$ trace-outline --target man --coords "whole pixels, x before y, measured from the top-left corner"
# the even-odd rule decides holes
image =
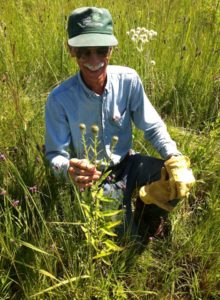
[[[113,48],[119,43],[113,33],[113,27],[111,15],[107,9],[92,7],[85,7],[74,10],[69,16],[67,29],[69,37],[68,42],[68,47],[70,54],[76,61],[79,67],[79,72],[65,81],[50,93],[46,106],[46,155],[55,171],[71,176],[72,181],[80,188],[91,187],[94,181],[100,179],[104,168],[100,167],[106,162],[110,162],[111,175],[114,180],[113,188],[123,190],[123,204],[126,208],[127,223],[131,223],[133,219],[131,204],[131,198],[135,189],[142,187],[140,194],[141,199],[147,204],[145,208],[138,196],[137,204],[139,208],[135,214],[135,225],[139,226],[141,216],[140,211],[144,209],[143,218],[149,235],[156,233],[163,217],[167,216],[167,210],[171,210],[170,200],[175,199],[178,195],[175,184],[168,180],[169,171],[179,169],[178,163],[165,173],[164,161],[175,156],[182,156],[168,133],[165,125],[145,94],[142,83],[137,73],[132,68],[108,65]],[[145,138],[152,143],[163,159],[158,159],[133,153],[131,150],[132,146],[132,122],[140,129],[144,131]],[[80,127],[86,127],[85,137],[88,149],[95,135],[87,129],[94,125],[98,126],[98,139],[97,160],[94,164],[85,159],[85,151],[82,141],[82,134]],[[112,152],[111,146],[113,137],[117,137],[118,141]],[[182,155],[185,169],[188,167]],[[155,190],[159,191],[159,196],[154,194]],[[102,183],[106,189],[106,183]],[[161,169],[163,175],[161,180]]]

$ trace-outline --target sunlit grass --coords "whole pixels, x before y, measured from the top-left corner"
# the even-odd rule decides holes
[[[220,240],[219,233],[220,219],[219,215],[220,165],[220,120],[218,115],[220,90],[219,55],[220,2],[215,0],[197,1],[118,1],[86,1],[30,0],[16,1],[9,0],[1,2],[0,39],[0,126],[0,299],[163,299],[218,299],[220,295],[220,262],[219,258]],[[142,252],[137,253],[137,245],[130,243],[123,245],[123,251],[113,253],[110,257],[111,264],[105,264],[101,259],[94,262],[91,255],[94,251],[86,239],[81,227],[83,222],[80,200],[84,195],[74,192],[72,186],[53,177],[44,158],[44,105],[48,92],[60,82],[74,73],[77,69],[75,63],[70,59],[66,50],[66,39],[65,26],[67,16],[73,8],[87,5],[107,6],[111,12],[115,23],[115,33],[119,41],[119,46],[114,51],[111,63],[129,66],[135,68],[141,77],[149,97],[168,124],[171,134],[177,142],[180,150],[191,158],[193,170],[197,179],[197,184],[188,203],[180,204],[170,216],[172,224],[172,236],[165,240],[152,240]],[[136,27],[143,27],[157,31],[157,36],[140,52],[126,32]],[[157,155],[148,143],[143,141],[142,133],[134,130],[134,148],[141,152]]]

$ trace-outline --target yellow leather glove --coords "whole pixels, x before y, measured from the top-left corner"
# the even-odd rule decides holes
[[[161,170],[161,179],[158,181],[156,181],[141,187],[139,191],[139,195],[142,201],[146,204],[154,204],[165,210],[170,211],[174,208],[167,202],[174,199],[176,199],[176,191],[175,182],[169,182],[171,181],[166,179],[167,175],[166,169],[163,167]]]
[[[195,183],[195,179],[192,172],[192,169],[190,169],[190,161],[188,157],[184,156],[172,156],[171,158],[166,161],[164,165],[169,176],[169,179],[170,183],[175,183],[176,186],[177,196],[178,199],[184,198],[189,196],[189,194],[190,190]]]
[[[195,182],[195,179],[192,173],[192,169],[189,169],[190,165],[189,158],[184,156],[173,156],[165,162],[165,168],[162,168],[161,173],[161,178],[159,181],[153,182],[142,187],[139,191],[139,195],[142,201],[146,204],[154,204],[170,212],[173,208],[172,204],[167,203],[171,200],[176,199],[180,199],[188,196],[191,188]],[[168,177],[167,174],[169,175],[169,179],[165,179]]]

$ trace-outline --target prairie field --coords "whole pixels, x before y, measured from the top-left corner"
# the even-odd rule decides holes
[[[163,300],[215,300],[220,298],[220,113],[220,0],[126,0],[93,1],[53,0],[8,0],[0,2],[0,186],[0,299],[21,300],[29,299],[120,300],[124,299]],[[114,230],[118,223],[120,212],[112,199],[104,197],[97,183],[92,189],[81,192],[69,182],[54,176],[44,156],[44,134],[45,130],[44,111],[46,99],[51,90],[77,71],[77,64],[69,56],[66,45],[66,21],[70,12],[79,6],[93,6],[109,8],[114,22],[114,32],[120,44],[113,51],[111,64],[129,66],[139,73],[149,98],[167,124],[170,134],[177,143],[180,151],[190,157],[191,165],[197,182],[188,200],[179,203],[169,216],[171,227],[171,234],[164,239],[151,238],[141,250],[136,241],[118,240]],[[148,142],[144,141],[142,132],[134,128],[133,137],[133,149],[147,155],[158,155]],[[156,33],[150,41],[139,36],[144,29],[152,30]]]

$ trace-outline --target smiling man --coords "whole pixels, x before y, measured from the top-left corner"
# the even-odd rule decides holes
[[[122,205],[125,209],[125,228],[132,228],[132,233],[137,234],[138,224],[145,224],[144,231],[148,236],[156,234],[160,231],[161,220],[167,217],[167,211],[171,210],[176,198],[184,197],[189,191],[193,177],[186,175],[187,179],[182,184],[180,194],[179,174],[186,174],[189,166],[189,161],[178,151],[175,143],[171,138],[164,123],[146,96],[142,83],[138,75],[132,68],[108,65],[114,47],[119,43],[113,33],[112,17],[107,9],[92,7],[83,7],[75,10],[69,15],[67,29],[69,38],[68,47],[71,57],[76,60],[80,71],[50,92],[46,106],[46,155],[54,170],[65,175],[69,174],[73,182],[80,188],[86,188],[92,186],[93,182],[99,179],[105,170],[105,163],[110,164],[111,175],[115,183],[103,182],[104,190],[122,191],[123,201]],[[159,159],[139,154],[132,151],[132,123],[144,132],[145,139],[152,143],[163,159]],[[87,129],[85,136],[88,149],[92,146],[93,134],[89,130],[92,125],[97,125],[99,129],[98,134],[97,164],[92,164],[85,159],[85,153],[81,138],[80,124],[85,124]],[[136,212],[132,212],[131,200],[133,192],[137,187],[140,192],[136,202]],[[112,154],[111,148],[112,139],[117,135],[118,141]]]

